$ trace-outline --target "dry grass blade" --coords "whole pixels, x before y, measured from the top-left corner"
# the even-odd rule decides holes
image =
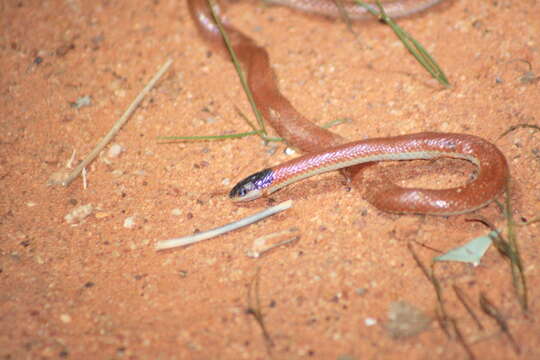
[[[415,252],[410,242],[408,244],[408,248],[418,266],[422,271],[426,277],[431,283],[435,291],[437,298],[436,316],[441,328],[447,336],[449,338],[455,339],[462,347],[470,360],[474,360],[475,358],[474,354],[465,340],[464,337],[459,328],[455,317],[450,316],[446,310],[444,304],[441,285],[434,273],[434,269],[435,263],[432,264],[431,268],[427,268],[421,261]]]
[[[373,15],[379,18],[380,20],[389,25],[399,39],[412,56],[413,55],[418,62],[442,85],[446,87],[450,86],[449,82],[445,74],[439,65],[424,47],[414,38],[407,32],[398,25],[386,14],[382,5],[379,0],[375,1],[379,11],[375,10],[372,6],[359,0],[355,0],[355,2],[369,11]]]
[[[465,340],[463,335],[457,324],[456,320],[452,318],[450,321],[458,342],[459,342],[465,351],[469,360],[473,360],[476,358],[474,354],[469,346]]]
[[[510,332],[507,322],[499,311],[494,305],[486,296],[484,293],[481,293],[479,297],[479,302],[482,309],[486,314],[496,320],[497,323],[501,330],[506,335],[510,342],[516,354],[520,354],[521,352],[520,346],[518,344],[515,340]]]
[[[215,0],[208,0],[208,2],[212,15],[224,41],[241,83],[243,89],[246,95],[259,125],[261,133],[266,136],[266,132],[264,123],[263,118],[255,102],[252,92],[247,83],[245,75],[242,69],[241,65],[235,52],[230,41],[229,37],[222,24],[221,20],[219,16],[215,11],[216,4]]]
[[[512,205],[510,199],[510,187],[507,182],[505,194],[505,209],[504,213],[507,221],[508,243],[511,250],[511,264],[513,285],[516,290],[521,307],[524,312],[528,312],[528,296],[526,280],[523,271],[523,266],[517,241],[517,235],[515,231],[515,222],[512,215]]]
[[[458,286],[454,284],[453,289],[458,299],[462,304],[465,308],[468,313],[477,325],[479,329],[480,330],[484,330],[484,327],[474,312],[470,304],[470,302],[464,292]]]
[[[451,337],[451,333],[449,330],[449,320],[450,318],[445,309],[442,294],[442,288],[438,280],[434,275],[433,266],[429,269],[424,265],[412,247],[411,243],[408,243],[408,249],[413,257],[417,265],[422,271],[425,276],[432,285],[435,291],[437,299],[437,307],[436,314],[442,329],[448,337]]]
[[[522,128],[529,128],[533,129],[537,131],[540,131],[540,126],[534,124],[522,123],[523,124],[518,124],[511,126],[497,138],[500,139],[504,137],[517,129]]]
[[[92,162],[95,158],[114,137],[131,116],[145,97],[168,69],[172,63],[172,60],[168,59],[165,63],[138,95],[121,117],[117,120],[109,131],[80,164],[64,178],[63,178],[58,181],[54,180],[54,181],[49,180],[50,185],[58,185],[68,186],[81,172],[86,166]]]
[[[492,237],[493,243],[502,255],[506,257],[510,262],[513,286],[515,287],[517,297],[523,312],[528,312],[528,295],[526,279],[523,270],[523,266],[517,242],[517,236],[515,230],[516,226],[512,214],[512,207],[510,199],[510,193],[509,186],[507,183],[505,194],[505,205],[503,208],[503,212],[506,219],[507,229],[507,240],[498,232],[494,224],[485,218],[480,216],[473,219],[468,219],[468,221],[476,221],[481,223],[495,231],[497,235]]]
[[[248,307],[246,313],[253,316],[261,329],[265,342],[266,347],[269,354],[271,353],[271,349],[274,345],[273,341],[265,325],[264,318],[260,301],[260,268],[257,268],[257,272],[252,280],[249,285],[247,297],[248,297]]]

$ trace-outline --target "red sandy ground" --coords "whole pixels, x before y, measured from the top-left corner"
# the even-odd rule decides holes
[[[248,174],[287,159],[283,144],[266,146],[257,138],[215,142],[158,144],[156,136],[218,134],[250,130],[234,108],[251,113],[230,63],[210,50],[198,36],[183,1],[15,1],[0,1],[0,153],[0,359],[70,358],[75,359],[395,359],[446,359],[467,358],[456,339],[447,337],[436,320],[421,334],[397,340],[389,335],[387,325],[390,303],[404,300],[434,319],[437,296],[406,248],[410,241],[424,263],[441,252],[487,232],[482,225],[465,221],[469,216],[450,217],[398,216],[376,210],[363,199],[361,190],[348,189],[338,173],[313,178],[279,192],[273,198],[278,202],[293,198],[294,208],[255,225],[188,248],[156,253],[155,242],[218,226],[265,208],[266,199],[242,206],[231,203],[226,195],[232,184]],[[249,2],[237,4],[226,10],[231,21],[268,49],[283,91],[304,114],[319,123],[349,116],[353,121],[332,129],[351,139],[426,131],[464,132],[479,135],[496,143],[507,157],[512,173],[514,216],[520,222],[540,214],[540,132],[522,127],[499,139],[510,126],[525,123],[539,125],[540,2],[532,1],[448,1],[425,14],[399,21],[440,61],[453,86],[446,90],[437,85],[403,48],[388,27],[375,22],[353,24],[354,36],[343,23]],[[540,270],[538,263],[540,224],[517,228],[529,291],[530,313],[524,316],[514,295],[508,263],[492,248],[478,267],[448,263],[437,266],[446,305],[474,354],[481,359],[540,359]],[[75,163],[88,153],[167,58],[175,60],[171,69],[113,141],[125,149],[119,157],[109,158],[106,151],[88,167],[86,190],[79,178],[67,188],[46,186],[49,175],[63,168],[75,150]],[[441,188],[467,179],[471,168],[457,161],[406,164],[400,172],[411,175],[415,164],[421,173],[406,182]],[[254,260],[244,255],[257,237],[293,227],[298,228],[299,241]],[[478,306],[478,294],[484,292],[504,316],[522,353],[517,356],[509,340]],[[267,346],[261,330],[248,308],[248,287],[260,268],[259,296],[265,324],[274,346]],[[451,287],[455,284],[463,290],[484,327],[481,331],[458,301]],[[80,223],[70,226],[63,217],[79,206],[92,203],[95,211]],[[504,228],[504,219],[494,204],[476,213]],[[91,96],[91,106],[76,108],[70,104],[84,96]],[[133,217],[134,227],[124,227],[125,220]]]

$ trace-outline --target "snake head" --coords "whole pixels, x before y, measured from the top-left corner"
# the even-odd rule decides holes
[[[271,185],[273,180],[273,171],[270,169],[266,169],[251,175],[246,178],[233,187],[228,196],[234,201],[248,201],[256,199],[263,195],[263,190]]]

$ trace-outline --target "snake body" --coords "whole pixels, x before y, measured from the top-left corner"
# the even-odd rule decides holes
[[[361,171],[363,167],[377,161],[396,160],[429,159],[443,157],[459,158],[473,162],[479,169],[476,179],[460,187],[438,190],[400,187],[388,181],[382,186],[375,187],[366,192],[368,201],[378,208],[387,212],[441,215],[453,215],[473,211],[486,205],[502,192],[509,176],[508,167],[505,157],[497,147],[484,139],[472,135],[428,132],[392,137],[371,139],[347,143],[344,138],[314,124],[297,111],[279,91],[266,50],[224,20],[224,25],[233,47],[247,74],[247,80],[255,101],[262,115],[288,144],[302,150],[306,155],[252,175],[237,184],[229,195],[235,200],[249,200],[272,192],[298,180],[324,172],[340,169],[357,186],[361,186]],[[201,35],[213,48],[225,53],[226,49],[218,28],[214,21],[206,0],[188,0],[190,13]],[[409,15],[425,9],[441,1],[439,0],[403,0],[384,5],[389,16],[400,16]],[[332,15],[337,11],[332,1],[316,0],[278,0],[274,2],[325,15]],[[352,18],[363,18],[366,14],[366,9],[356,6],[350,9]]]

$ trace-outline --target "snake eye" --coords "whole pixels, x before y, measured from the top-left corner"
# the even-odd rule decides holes
[[[237,194],[239,197],[243,197],[247,194],[247,190],[246,187],[242,187],[238,189]]]
[[[254,183],[249,181],[247,182],[242,181],[234,187],[231,191],[229,195],[232,198],[236,198],[240,199],[243,198],[251,192],[251,191],[256,190],[256,187]]]

